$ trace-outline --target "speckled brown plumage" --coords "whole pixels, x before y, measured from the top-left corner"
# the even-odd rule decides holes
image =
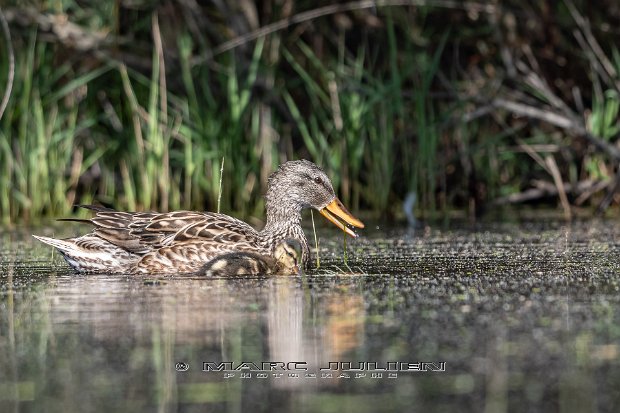
[[[295,239],[301,244],[303,265],[309,261],[309,246],[300,224],[302,208],[315,208],[329,220],[354,237],[354,232],[339,220],[360,228],[364,225],[349,213],[335,195],[330,180],[318,166],[306,160],[285,162],[269,178],[266,199],[267,222],[263,230],[257,231],[247,224],[227,215],[209,212],[179,211],[165,213],[149,212],[122,212],[95,206],[82,206],[95,211],[95,216],[89,220],[83,220],[95,226],[90,233],[80,237],[60,240],[46,237],[34,236],[39,240],[57,248],[73,268],[81,272],[116,273],[189,273],[197,271],[206,263],[223,254],[234,252],[254,253],[264,256],[272,256],[277,245],[287,239]]]
[[[211,277],[222,277],[270,275],[296,275],[300,273],[301,255],[301,245],[297,240],[289,239],[278,244],[275,249],[273,257],[250,252],[237,252],[224,254],[217,257],[207,263],[198,271],[196,275]]]

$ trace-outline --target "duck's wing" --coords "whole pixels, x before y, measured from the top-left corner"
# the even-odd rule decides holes
[[[136,254],[144,254],[155,248],[163,234],[143,234],[143,228],[147,226],[149,222],[158,215],[154,213],[140,213],[109,211],[99,212],[90,221],[95,227],[93,234],[113,244]]]
[[[198,242],[205,244],[225,244],[253,248],[256,243],[258,234],[256,230],[244,222],[224,214],[206,212],[202,213],[183,211],[172,213],[167,217],[158,217],[154,219],[144,229],[146,233],[167,234],[160,239],[160,246],[173,246],[177,244],[182,244]],[[173,227],[174,231],[164,232]]]
[[[122,212],[109,209],[90,206],[85,206],[89,209],[96,211],[96,215],[88,221],[95,226],[93,233],[97,236],[132,253],[139,254],[145,254],[164,247],[196,242],[218,245],[229,244],[237,244],[241,247],[246,246],[250,248],[254,248],[258,233],[250,226],[244,222],[223,214],[205,212],[183,211],[178,211],[166,213],[146,212]]]
[[[202,219],[188,224],[179,230],[164,237],[160,241],[162,246],[143,255],[137,263],[134,271],[140,273],[188,273],[197,271],[202,265],[218,256],[235,251],[242,252],[261,252],[258,233],[246,223],[222,214],[208,213],[201,213]],[[163,223],[156,219],[143,230],[147,232],[163,233],[160,224],[169,229],[169,224]]]
[[[193,221],[175,233],[174,237],[170,237],[165,240],[165,244],[179,243],[197,241],[211,241],[224,244],[228,243],[232,244],[247,243],[254,244],[258,234],[255,229],[242,221],[224,214],[219,214],[212,212],[203,212],[202,219]]]

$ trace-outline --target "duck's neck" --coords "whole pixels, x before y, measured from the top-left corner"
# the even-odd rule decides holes
[[[259,234],[265,244],[265,247],[270,249],[272,254],[277,243],[290,238],[298,240],[302,246],[304,267],[309,259],[309,245],[300,223],[301,217],[302,206],[298,203],[280,199],[274,202],[269,202],[269,197],[266,207],[267,222],[264,228]]]
[[[299,204],[283,200],[279,200],[275,202],[268,202],[266,206],[266,223],[262,233],[276,233],[291,227],[300,227],[301,215],[302,208]]]

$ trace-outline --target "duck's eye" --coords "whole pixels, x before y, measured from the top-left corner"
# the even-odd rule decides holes
[[[319,177],[315,177],[314,180],[315,183],[320,185],[321,184],[323,183],[322,179]]]
[[[289,257],[295,264],[296,266],[297,262],[297,258],[296,254],[291,252],[287,252],[287,254]]]

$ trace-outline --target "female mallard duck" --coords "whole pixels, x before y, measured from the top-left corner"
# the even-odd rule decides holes
[[[165,213],[147,212],[122,212],[94,206],[83,206],[96,212],[92,219],[82,221],[91,223],[96,228],[90,233],[76,238],[58,239],[34,236],[41,241],[57,248],[71,266],[79,272],[120,273],[193,273],[215,257],[229,252],[249,252],[272,257],[277,245],[287,239],[296,239],[302,246],[304,267],[309,262],[309,245],[300,224],[302,208],[315,208],[330,221],[352,237],[357,236],[346,224],[360,228],[364,227],[363,223],[350,214],[335,194],[331,182],[322,169],[306,160],[284,162],[269,178],[266,199],[266,225],[261,231],[257,231],[244,222],[223,214],[208,212],[178,211]]]
[[[203,266],[196,274],[199,275],[213,277],[218,277],[264,275],[299,275],[301,271],[299,265],[301,261],[302,247],[298,240],[294,239],[288,239],[277,244],[273,256],[268,256],[250,252],[239,252],[229,253],[218,256]]]

